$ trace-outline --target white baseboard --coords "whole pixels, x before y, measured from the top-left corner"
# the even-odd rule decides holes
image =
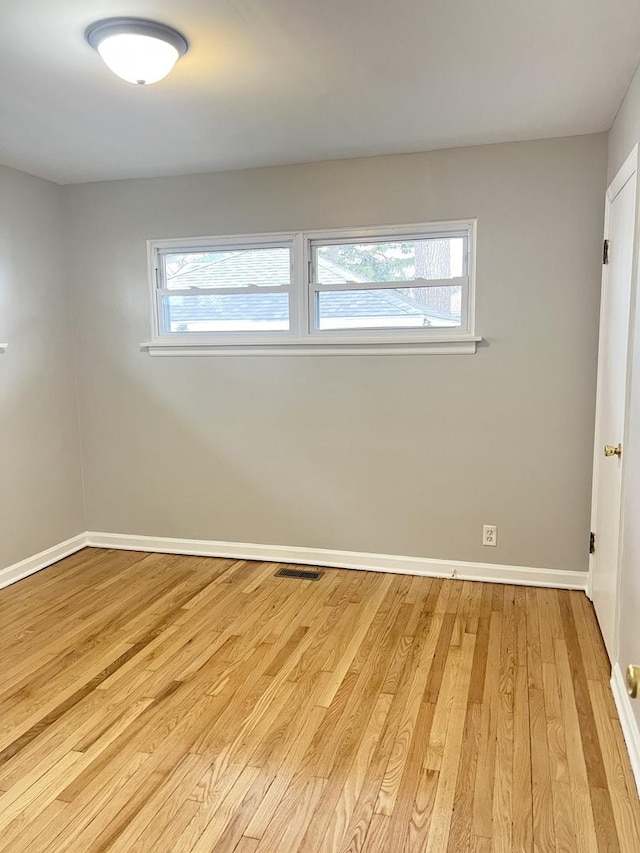
[[[484,563],[439,560],[427,558],[300,547],[158,537],[95,532],[87,532],[76,536],[24,560],[0,570],[0,588],[16,582],[72,554],[86,546],[116,549],[290,563],[435,577],[546,587],[586,590],[587,574],[581,572]]]
[[[632,769],[639,795],[640,795],[640,729],[636,720],[627,690],[624,676],[619,664],[618,662],[613,666],[611,684],[614,699],[631,762]]]
[[[36,554],[19,562],[0,570],[0,588],[10,585],[86,547],[87,541],[87,533],[82,533]]]
[[[585,590],[588,573],[571,571],[455,561],[447,561],[425,558],[311,548],[143,536],[94,532],[87,532],[86,545],[97,547],[154,552],[313,565],[435,577],[444,577],[512,584]]]
[[[587,573],[587,578],[585,590],[587,596],[589,601],[593,602],[593,575],[591,561],[590,562],[589,569]]]

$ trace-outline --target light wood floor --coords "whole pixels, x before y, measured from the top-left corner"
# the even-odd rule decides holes
[[[274,578],[271,564],[88,549],[0,593],[0,851],[67,851],[293,853],[496,851],[640,851],[640,809],[609,688],[607,663],[590,604],[582,593],[331,570],[318,582]]]

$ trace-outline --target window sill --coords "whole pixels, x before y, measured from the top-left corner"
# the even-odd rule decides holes
[[[353,355],[472,354],[476,353],[477,343],[483,340],[478,336],[464,335],[466,336],[438,336],[426,341],[346,343],[333,341],[324,343],[310,342],[274,343],[270,344],[256,343],[221,344],[208,342],[162,341],[153,341],[140,344],[140,349],[147,352],[151,356],[234,356]]]

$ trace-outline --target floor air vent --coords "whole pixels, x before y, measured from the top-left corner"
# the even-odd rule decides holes
[[[323,571],[305,570],[300,569],[280,568],[275,574],[276,577],[283,577],[294,578],[304,580],[311,580],[316,581],[321,579],[323,575]]]

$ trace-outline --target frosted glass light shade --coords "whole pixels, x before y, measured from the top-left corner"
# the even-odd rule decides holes
[[[176,62],[187,50],[186,40],[176,31],[157,23],[140,19],[108,19],[94,24],[87,30],[86,37],[88,41],[98,52],[108,67],[119,77],[129,82],[140,85],[154,83],[164,78],[172,69]]]
[[[150,84],[163,79],[171,70],[179,57],[178,51],[171,45],[157,38],[142,35],[122,33],[105,38],[98,47],[98,51],[107,66],[119,77],[129,82],[139,84]]]

